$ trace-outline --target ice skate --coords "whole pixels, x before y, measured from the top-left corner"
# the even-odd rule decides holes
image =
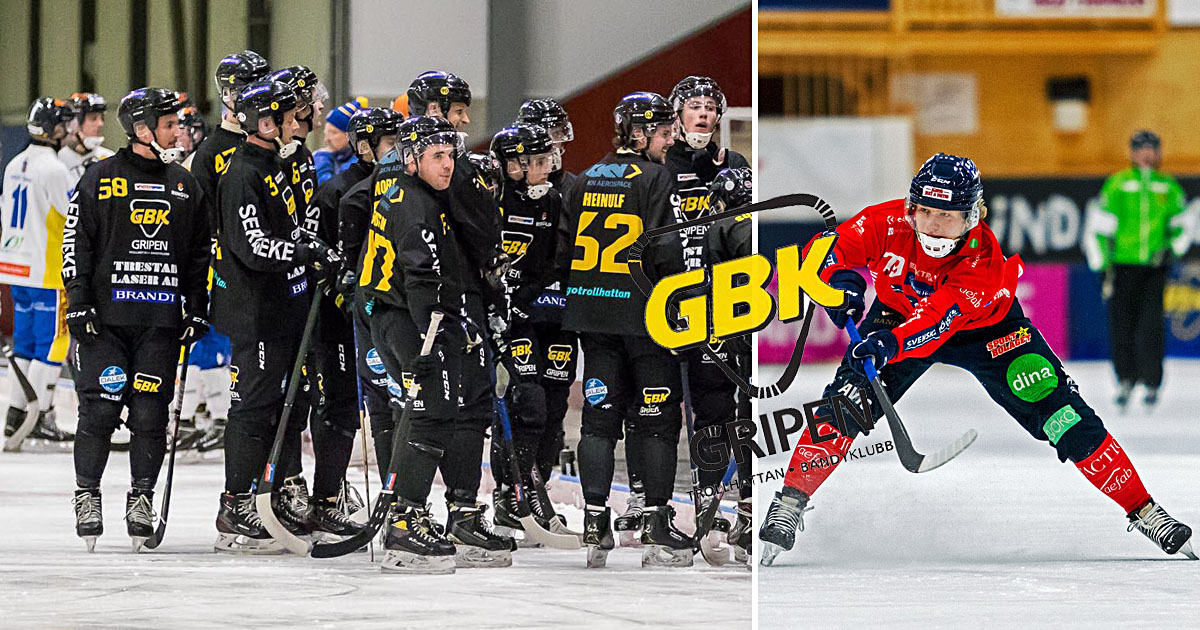
[[[227,493],[221,494],[221,507],[216,523],[219,534],[214,547],[217,552],[244,554],[281,554],[284,550],[282,544],[272,538],[262,525],[261,520],[255,508],[255,499],[251,492],[234,495]]]
[[[607,555],[615,546],[612,531],[611,509],[606,507],[587,505],[585,512],[585,525],[582,543],[587,546],[587,568],[602,568],[606,566]]]
[[[103,525],[101,495],[99,488],[77,489],[74,493],[73,503],[76,519],[76,533],[86,544],[89,552],[93,552],[96,540],[103,532]]]
[[[40,411],[37,422],[27,439],[34,441],[45,451],[72,451],[75,434],[59,429],[56,422],[56,413],[54,409]]]
[[[749,564],[752,547],[752,511],[753,503],[752,499],[746,498],[739,501],[737,509],[737,517],[727,537],[728,542],[734,547],[734,562]]]
[[[1152,413],[1156,406],[1157,406],[1159,390],[1157,387],[1151,388],[1152,387],[1147,387],[1143,400],[1147,413]]]
[[[352,520],[339,504],[337,496],[329,498],[317,498],[312,500],[306,523],[311,529],[311,536],[314,541],[332,543],[351,537],[363,530],[365,526]]]
[[[221,453],[224,448],[224,436],[227,421],[224,419],[214,419],[213,424],[206,432],[196,438],[194,442],[194,448],[203,456],[208,453]]]
[[[339,492],[337,499],[337,506],[348,518],[357,523],[366,525],[370,518],[370,511],[369,507],[363,499],[358,490],[347,481],[343,480],[342,488]]]
[[[14,407],[9,407],[7,413],[4,435],[6,439],[14,434],[17,428],[21,426],[28,414],[27,410],[18,409]]]
[[[1158,504],[1152,500],[1144,506],[1129,515],[1130,523],[1128,527],[1129,531],[1138,530],[1155,543],[1168,555],[1180,553],[1193,560],[1198,560],[1191,543],[1192,532],[1191,528],[1172,517]]]
[[[783,490],[776,493],[759,532],[759,536],[763,543],[760,564],[764,566],[770,566],[781,552],[793,548],[796,531],[803,531],[803,513],[812,509],[808,504],[808,496],[796,489],[784,485]]]
[[[516,541],[519,548],[540,548],[541,544],[524,535],[524,528],[518,518],[518,499],[511,486],[496,487],[493,493],[493,501],[495,508],[495,526],[494,531],[497,535],[512,538]],[[546,529],[550,530],[551,525],[543,520],[537,513],[533,513],[535,520]],[[534,500],[530,497],[531,511]],[[519,537],[518,532],[522,533]]]
[[[440,574],[451,574],[455,572],[455,546],[435,528],[426,508],[420,508],[400,502],[392,506],[392,516],[385,543],[386,555],[382,562],[381,571],[387,573]]]
[[[548,531],[555,534],[572,535],[582,539],[582,533],[570,529],[567,525],[565,516],[556,513],[549,496],[547,487],[541,478],[540,473],[535,466],[531,471],[532,485],[532,492],[528,493],[531,510],[536,520],[540,523],[544,523]]]
[[[640,490],[640,486],[635,486],[631,490],[627,499],[627,507],[625,512],[615,520],[614,528],[619,533],[621,547],[640,547],[640,535],[644,525],[643,514],[645,507],[645,495]]]
[[[644,512],[644,523],[641,539],[643,548],[642,567],[692,567],[695,553],[695,545],[692,538],[677,529],[674,525],[675,510],[672,506],[661,506],[647,507]]]
[[[272,496],[272,508],[280,522],[294,535],[303,539],[310,539],[312,535],[312,528],[309,523],[310,499],[306,481],[300,474],[284,479],[282,486]]]
[[[1132,393],[1135,384],[1131,382],[1119,382],[1114,401],[1119,410],[1123,414],[1126,412]]]
[[[517,548],[514,538],[501,536],[494,533],[485,513],[488,506],[474,504],[468,505],[450,504],[447,525],[448,538],[456,546],[455,558],[456,566],[461,568],[478,567],[507,567],[512,565],[511,552]]]
[[[147,540],[154,535],[154,524],[157,517],[152,507],[153,497],[153,490],[130,489],[127,496],[125,517],[128,535],[131,539],[133,553],[139,553]]]

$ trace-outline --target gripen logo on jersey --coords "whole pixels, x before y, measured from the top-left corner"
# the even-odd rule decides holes
[[[163,226],[169,225],[169,215],[171,208],[170,203],[164,200],[150,199],[132,199],[130,203],[130,222],[139,227],[146,238],[151,239],[155,238]]]

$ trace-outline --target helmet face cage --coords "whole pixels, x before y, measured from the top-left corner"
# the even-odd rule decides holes
[[[236,101],[238,94],[249,84],[265,79],[271,72],[269,64],[265,58],[252,50],[247,50],[232,54],[222,59],[218,64],[214,79],[219,94],[223,102],[229,105]]]
[[[239,95],[235,105],[239,122],[249,133],[257,133],[260,119],[268,115],[277,127],[282,127],[285,113],[297,108],[298,101],[294,92],[287,84],[276,81],[260,81],[247,86]]]
[[[160,88],[144,88],[132,91],[123,98],[118,109],[118,118],[129,139],[137,141],[136,128],[139,123],[144,124],[153,134],[157,128],[159,118],[174,113],[178,114],[180,110],[180,103],[175,92]]]
[[[438,71],[431,71],[419,75],[410,86],[407,92],[409,105],[409,111],[411,115],[420,116],[426,115],[429,103],[438,103],[442,117],[448,115],[451,105],[459,101],[470,107],[472,100],[472,94],[469,86],[464,80],[450,73]]]
[[[366,108],[356,112],[351,116],[347,130],[351,146],[357,154],[359,141],[363,140],[367,141],[372,151],[376,152],[381,139],[387,136],[396,134],[402,119],[396,111],[385,108]],[[377,159],[382,156],[375,155]]]
[[[542,126],[549,132],[552,142],[563,143],[574,141],[573,128],[566,111],[558,102],[552,99],[535,99],[524,102],[519,111],[517,122]]]
[[[462,142],[461,137],[445,119],[426,116],[418,116],[406,120],[400,125],[398,136],[399,157],[406,163],[418,164],[420,158],[426,149],[432,146],[443,145],[449,145],[455,147],[451,157],[456,158],[462,151]]]
[[[724,114],[727,108],[726,98],[717,83],[708,77],[688,77],[678,83],[672,91],[671,101],[676,112],[682,111],[689,100],[699,97],[710,97],[715,101],[718,119]]]
[[[614,110],[614,118],[617,135],[623,145],[629,147],[632,143],[635,128],[641,128],[647,137],[653,135],[659,126],[665,124],[673,126],[676,120],[675,112],[661,95],[647,92],[638,92],[625,97]]]

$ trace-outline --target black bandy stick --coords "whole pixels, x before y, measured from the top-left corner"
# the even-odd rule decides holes
[[[173,426],[171,441],[172,445],[168,463],[167,473],[159,522],[152,537],[146,540],[144,547],[150,549],[156,549],[161,543],[166,531],[170,501],[173,484],[173,473],[178,445],[178,435],[180,418],[190,354],[190,346],[185,346],[182,353],[181,364],[176,381],[175,399],[171,413],[171,422]]]

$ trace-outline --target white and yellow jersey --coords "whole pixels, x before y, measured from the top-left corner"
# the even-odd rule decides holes
[[[74,183],[67,168],[52,147],[32,144],[8,163],[5,170],[0,205],[0,283],[40,288],[61,289],[62,241],[69,191]]]
[[[114,152],[102,146],[82,155],[69,146],[64,145],[58,152],[59,159],[67,166],[70,177],[71,190],[82,176],[87,165],[100,160],[113,156]]]

